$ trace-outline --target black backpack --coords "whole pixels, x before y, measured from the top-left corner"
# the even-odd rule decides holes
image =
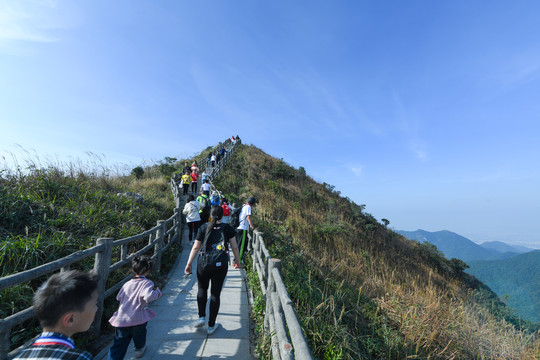
[[[245,205],[244,205],[241,207],[237,208],[231,213],[230,218],[230,224],[233,228],[237,228],[240,224],[240,214],[242,210]]]
[[[219,230],[212,229],[205,237],[204,241],[199,254],[198,264],[203,270],[212,270],[214,269],[228,266],[229,258],[227,250],[228,246],[226,237],[221,226]],[[220,231],[220,241],[211,244],[211,248],[209,251],[207,248],[207,242],[210,237],[214,231]],[[207,225],[211,227],[211,224]]]
[[[201,218],[202,221],[204,222],[208,221],[209,216],[210,212],[211,204],[209,199],[208,198],[208,197],[200,195],[196,200],[202,203],[203,203],[204,207],[199,211]]]

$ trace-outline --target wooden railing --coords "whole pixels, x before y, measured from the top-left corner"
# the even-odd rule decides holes
[[[292,359],[307,360],[313,358],[302,329],[299,322],[291,300],[281,275],[281,260],[272,258],[264,242],[263,236],[262,232],[254,231],[252,236],[248,235],[248,249],[251,254],[254,268],[257,272],[261,289],[266,301],[266,308],[264,322],[264,326],[265,332],[271,336],[271,344],[272,358],[276,360],[285,360]]]
[[[109,238],[99,238],[94,247],[74,253],[65,257],[26,271],[0,278],[0,291],[24,283],[31,281],[42,276],[48,275],[58,270],[67,270],[73,264],[93,256],[95,256],[93,270],[99,274],[98,287],[98,310],[89,332],[93,338],[99,336],[105,298],[111,296],[133,277],[129,275],[106,290],[106,284],[110,273],[130,264],[133,257],[150,252],[153,248],[154,272],[160,273],[162,254],[170,248],[173,243],[181,241],[183,224],[181,188],[172,178],[171,187],[175,201],[175,207],[173,215],[168,220],[159,220],[156,226],[142,233],[127,238],[116,240]],[[0,320],[0,360],[5,360],[12,357],[29,343],[9,353],[11,331],[13,327],[21,324],[34,316],[33,308],[29,307],[6,318]],[[235,145],[231,144],[225,154],[215,166],[207,169],[210,180],[218,175],[233,152]],[[128,254],[128,245],[145,238],[149,239],[148,244],[134,253]],[[113,249],[120,247],[119,260],[111,265]]]
[[[26,271],[0,278],[0,291],[54,272],[58,270],[67,270],[73,264],[94,256],[94,271],[99,274],[98,293],[98,310],[90,330],[91,335],[95,337],[99,335],[105,299],[120,289],[132,276],[126,277],[106,290],[106,284],[110,273],[130,263],[134,256],[144,254],[153,249],[154,271],[160,272],[162,254],[176,242],[180,242],[183,225],[181,188],[175,180],[171,178],[171,186],[176,206],[173,214],[168,220],[159,220],[156,226],[140,234],[123,239],[99,238],[94,247],[74,253],[68,256]],[[289,296],[281,276],[281,261],[270,256],[263,239],[263,233],[256,231],[252,234],[248,234],[248,249],[252,255],[254,267],[257,272],[263,294],[266,300],[265,330],[271,337],[272,358],[281,360],[292,359],[307,360],[313,358]],[[0,360],[5,360],[14,356],[20,348],[9,353],[11,328],[33,317],[33,309],[29,307],[0,321]],[[225,154],[215,166],[206,169],[210,180],[214,179],[221,171],[236,148],[236,144],[231,144]],[[148,238],[148,244],[134,253],[128,255],[128,245],[144,238]],[[119,260],[111,265],[113,248],[120,247]],[[212,192],[222,193],[211,184]]]
[[[272,359],[285,360],[291,359],[306,360],[313,358],[285,285],[281,276],[281,261],[270,256],[263,239],[263,233],[256,231],[252,234],[248,232],[248,250],[252,255],[254,269],[257,271],[261,288],[266,300],[265,325],[265,332],[271,336]],[[223,168],[236,147],[232,145],[226,154],[224,159],[208,172],[209,177],[212,181]],[[211,189],[221,196],[221,192],[211,183]],[[173,185],[174,191],[180,191],[179,187]],[[290,334],[290,342],[287,334]]]
[[[159,273],[161,269],[161,262],[162,254],[166,251],[176,242],[181,242],[182,222],[181,210],[178,206],[171,217],[166,220],[159,220],[156,226],[140,234],[119,240],[115,240],[111,238],[98,238],[95,246],[88,249],[76,252],[70,255],[26,271],[0,278],[0,291],[13,286],[31,281],[42,276],[48,275],[58,270],[64,271],[69,269],[71,265],[93,256],[94,260],[93,270],[99,274],[98,287],[98,309],[93,323],[89,331],[93,337],[99,336],[105,298],[113,294],[121,288],[123,284],[130,280],[132,276],[126,277],[106,290],[106,284],[110,273],[130,263],[133,257],[149,252],[153,249],[152,259],[154,260],[154,272]],[[12,315],[0,320],[0,359],[4,360],[13,357],[20,349],[14,350],[9,354],[11,329],[32,318],[34,314],[33,309],[29,307]],[[134,253],[128,254],[128,245],[144,238],[148,238],[148,244]],[[111,264],[113,249],[120,247],[119,260]]]

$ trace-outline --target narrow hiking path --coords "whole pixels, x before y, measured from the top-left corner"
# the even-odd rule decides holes
[[[194,324],[198,320],[197,297],[198,288],[196,274],[185,276],[184,271],[191,248],[189,241],[187,228],[185,226],[182,236],[182,251],[177,260],[173,270],[169,274],[167,283],[162,289],[163,296],[156,301],[149,305],[158,315],[148,323],[147,331],[147,348],[143,359],[165,359],[169,358],[200,359],[234,359],[245,360],[254,359],[251,353],[250,344],[250,305],[245,270],[237,269],[229,265],[228,273],[221,293],[221,301],[217,321],[221,325],[213,335],[207,335],[207,327],[195,328]],[[133,341],[126,354],[125,359],[135,359]],[[98,354],[95,359],[106,359],[110,345]],[[182,208],[185,203],[185,196],[181,196],[181,202]],[[213,168],[209,167],[207,172],[214,174]],[[192,267],[196,270],[196,260]]]
[[[207,336],[206,326],[197,329],[193,326],[198,318],[197,301],[197,282],[196,275],[185,276],[184,271],[191,247],[188,240],[187,231],[184,231],[182,242],[183,250],[170,274],[169,281],[162,290],[164,296],[149,305],[158,315],[148,323],[147,348],[143,359],[165,359],[169,357],[177,359],[179,355],[186,359],[253,359],[250,350],[249,330],[250,326],[248,293],[244,270],[230,266],[228,272],[221,295],[221,303],[217,321],[221,326],[213,335]],[[125,359],[135,359],[133,343],[131,343]],[[109,346],[97,355],[95,359],[106,359]]]

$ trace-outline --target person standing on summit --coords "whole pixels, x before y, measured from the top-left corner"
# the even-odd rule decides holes
[[[239,225],[237,228],[237,241],[240,251],[240,262],[242,261],[243,255],[247,240],[247,233],[250,227],[254,230],[256,230],[252,220],[252,206],[256,205],[256,200],[254,197],[250,197],[247,201],[247,203],[243,205],[239,215]]]

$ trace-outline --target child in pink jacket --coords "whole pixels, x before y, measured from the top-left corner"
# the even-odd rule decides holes
[[[131,339],[133,339],[135,346],[135,354],[136,358],[141,358],[146,350],[146,326],[148,321],[157,315],[148,307],[148,303],[162,297],[161,291],[154,287],[154,283],[145,277],[151,272],[153,264],[152,260],[147,256],[135,256],[132,261],[132,271],[136,274],[135,277],[123,285],[116,298],[120,303],[118,311],[115,312],[109,321],[111,325],[115,327],[115,335],[114,342],[110,349],[108,356],[108,360],[120,360],[124,358]]]

